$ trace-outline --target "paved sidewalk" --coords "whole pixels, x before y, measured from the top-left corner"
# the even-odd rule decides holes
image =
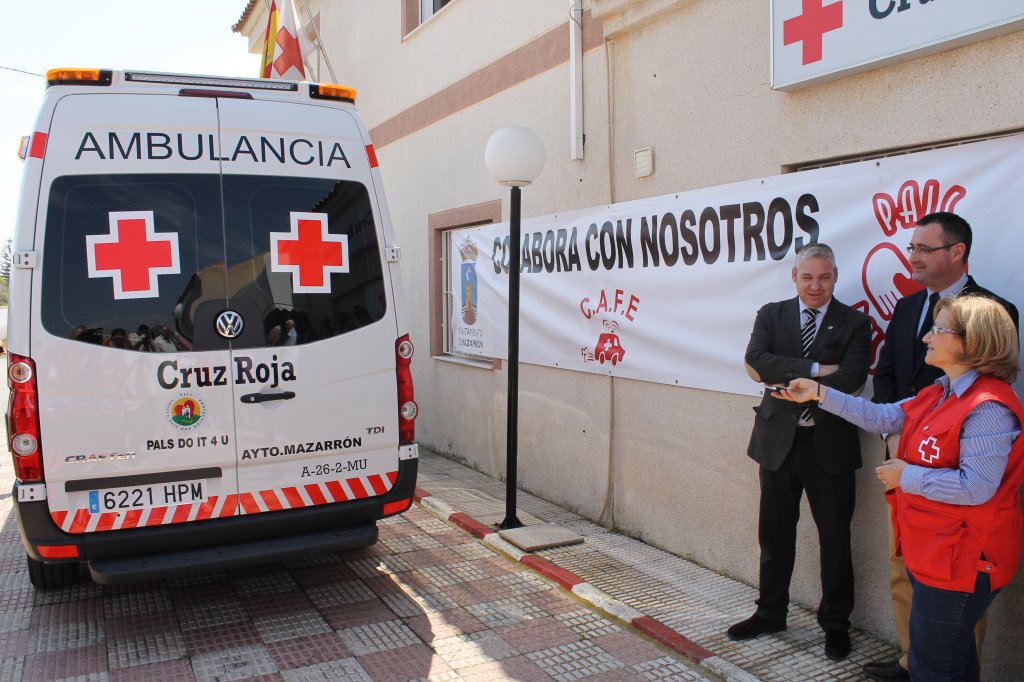
[[[37,592],[30,586],[9,492],[0,492],[0,682],[226,682],[238,680],[269,682],[307,682],[331,680],[354,682],[493,682],[497,680],[540,682],[645,682],[653,680],[712,682],[722,679],[647,640],[567,594],[523,564],[508,560],[465,532],[418,506],[379,523],[379,543],[365,549],[316,555],[282,562],[118,587],[97,586],[86,578],[65,588]],[[10,490],[13,476],[9,458],[0,461],[0,490]]]
[[[584,537],[584,543],[527,554],[501,539],[494,529],[505,517],[505,483],[420,447],[419,499],[423,507],[479,536],[488,544],[562,584],[580,598],[626,622],[714,674],[730,680],[863,680],[862,666],[871,660],[896,659],[899,649],[859,630],[850,631],[854,650],[844,662],[832,662],[823,655],[823,636],[812,611],[791,606],[787,631],[742,642],[731,641],[724,632],[730,624],[750,616],[757,594],[754,588],[718,574],[676,556],[597,525],[555,505],[521,491],[517,494],[517,515],[524,524],[555,523]]]

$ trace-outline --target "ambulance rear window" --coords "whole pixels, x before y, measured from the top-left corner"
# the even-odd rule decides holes
[[[380,320],[387,309],[382,262],[368,191],[361,183],[311,178],[190,174],[61,176],[51,184],[42,265],[42,320],[45,330],[56,336],[122,349],[158,352],[205,350],[229,343],[214,334],[209,310],[237,309],[258,334],[246,334],[246,345],[294,345],[325,340]]]
[[[233,296],[243,296],[257,303],[263,313],[269,346],[312,342],[348,332],[382,319],[387,307],[383,278],[382,257],[368,192],[362,183],[308,178],[225,175],[224,180],[225,216],[229,288]]]

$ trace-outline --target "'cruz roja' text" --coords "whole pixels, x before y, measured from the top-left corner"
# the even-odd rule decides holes
[[[168,360],[160,363],[157,368],[157,379],[160,386],[165,389],[180,389],[196,387],[223,386],[228,384],[228,367],[223,365],[179,368],[177,360]],[[252,358],[245,356],[234,357],[234,366],[233,383],[239,385],[271,382],[271,388],[276,387],[282,382],[294,381],[296,377],[293,363],[285,361],[278,364],[277,355],[273,355],[270,363],[254,363]]]

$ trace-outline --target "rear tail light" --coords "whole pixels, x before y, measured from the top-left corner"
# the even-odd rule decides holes
[[[54,545],[50,546],[44,545],[39,545],[35,548],[44,559],[79,558],[79,553],[77,545]]]
[[[8,380],[10,392],[7,424],[9,443],[17,478],[23,482],[39,482],[43,480],[38,411],[38,400],[35,368],[32,359],[9,353]]]
[[[385,517],[404,512],[405,511],[410,508],[414,498],[404,498],[402,499],[386,503],[383,506],[383,514]]]
[[[399,417],[399,439],[401,444],[408,444],[415,441],[415,419],[418,413],[418,407],[414,399],[413,382],[411,371],[411,362],[414,351],[414,347],[407,334],[396,341],[396,365]]]

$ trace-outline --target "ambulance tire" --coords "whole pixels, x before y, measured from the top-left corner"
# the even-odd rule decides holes
[[[36,589],[54,589],[68,586],[78,582],[79,572],[79,563],[44,563],[26,555],[30,581]]]

